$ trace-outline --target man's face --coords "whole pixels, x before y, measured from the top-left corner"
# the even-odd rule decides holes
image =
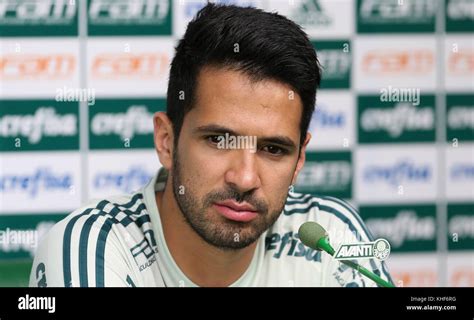
[[[298,95],[288,86],[276,81],[268,80],[253,82],[244,74],[240,72],[214,68],[204,68],[199,75],[194,107],[185,117],[177,145],[173,154],[173,165],[171,170],[174,196],[187,222],[206,242],[223,249],[238,249],[246,247],[258,239],[260,235],[276,221],[283,209],[288,192],[288,188],[294,178],[298,160],[302,104]],[[252,149],[250,143],[256,135],[256,149]],[[232,147],[231,136],[241,140]],[[229,139],[225,142],[226,132]]]

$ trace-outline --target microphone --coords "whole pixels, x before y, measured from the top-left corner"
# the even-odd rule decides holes
[[[328,234],[324,228],[319,224],[315,222],[304,222],[300,227],[298,233],[299,237],[303,244],[313,249],[320,251],[326,251],[329,255],[334,256],[335,251],[329,242]],[[341,262],[350,267],[358,271],[379,285],[383,287],[396,287],[391,283],[386,281],[362,266],[349,260],[341,260]]]

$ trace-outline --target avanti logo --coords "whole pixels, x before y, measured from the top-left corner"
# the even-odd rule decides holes
[[[7,114],[0,117],[0,138],[10,138],[27,137],[30,144],[38,144],[44,137],[72,137],[78,134],[78,122],[77,115],[73,113],[60,114],[56,113],[56,109],[51,106],[42,106],[35,110],[35,114]]]
[[[76,65],[76,57],[73,55],[65,53],[58,53],[54,54],[24,54],[20,55],[16,54],[7,54],[0,57],[0,75],[5,80],[44,79],[59,80],[71,77],[74,73]]]
[[[323,26],[327,26],[332,24],[333,20],[324,10],[323,6],[321,6],[320,0],[304,0],[298,8],[298,9],[291,13],[291,18],[299,24],[306,26],[304,27]]]
[[[0,193],[4,194],[9,193],[27,193],[31,198],[35,198],[42,191],[46,192],[71,190],[69,189],[74,185],[71,173],[55,173],[50,167],[40,167],[30,174],[4,174],[0,175]]]
[[[373,183],[381,182],[386,183],[394,187],[397,187],[407,182],[428,183],[433,179],[433,168],[428,164],[415,164],[412,160],[406,159],[398,162],[391,166],[375,165],[370,165],[364,170],[363,174],[364,180]]]
[[[390,245],[388,241],[384,239],[378,239],[373,242],[356,243],[348,244],[342,244],[338,249],[334,257],[337,260],[367,259],[371,258],[375,258],[381,261],[386,260],[390,253]]]
[[[125,193],[129,193],[134,191],[143,186],[151,179],[153,174],[145,170],[139,166],[131,166],[127,171],[121,172],[98,172],[93,179],[93,183],[95,188],[100,189],[104,189],[113,188],[118,189]]]

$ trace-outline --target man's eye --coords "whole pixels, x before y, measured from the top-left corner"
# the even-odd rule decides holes
[[[286,154],[286,150],[283,149],[279,147],[270,145],[268,146],[264,146],[262,149],[262,150],[271,154],[272,155],[282,155]]]
[[[212,144],[218,144],[221,140],[221,136],[217,135],[210,135],[205,137],[208,142]]]

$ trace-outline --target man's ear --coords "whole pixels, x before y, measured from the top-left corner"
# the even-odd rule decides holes
[[[154,140],[155,148],[158,154],[159,159],[162,165],[168,170],[170,170],[172,165],[172,160],[174,143],[173,142],[174,137],[172,124],[165,112],[156,112],[153,117],[154,129]]]
[[[308,131],[304,142],[302,146],[301,147],[299,157],[295,170],[292,180],[291,184],[294,185],[296,182],[297,177],[301,169],[303,168],[305,161],[306,148],[311,138],[311,135]]]

